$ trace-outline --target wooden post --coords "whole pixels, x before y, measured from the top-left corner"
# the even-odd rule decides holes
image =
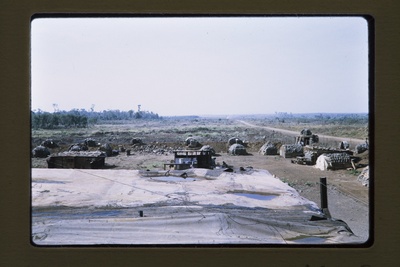
[[[354,161],[355,160],[351,159],[351,163],[354,170],[356,170],[356,165],[355,167]]]
[[[326,177],[322,177],[324,178],[320,178],[320,189],[321,205],[321,209],[328,208],[327,192],[327,188]]]
[[[320,188],[321,204],[321,208],[323,213],[329,218],[331,218],[331,216],[328,207],[327,189],[327,186],[326,177],[322,177],[324,178],[320,178]]]

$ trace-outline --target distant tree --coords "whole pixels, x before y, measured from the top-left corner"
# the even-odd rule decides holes
[[[39,109],[36,111],[31,111],[31,124],[32,128],[37,129],[71,128],[74,127],[82,128],[86,127],[90,124],[100,123],[106,121],[130,120],[139,119],[160,119],[159,115],[155,113],[147,111],[134,112],[133,110],[126,111],[114,110],[103,110],[102,112],[88,111],[84,109],[73,109],[69,111],[58,111],[53,113],[45,112]]]
[[[140,119],[144,116],[142,116],[142,112],[139,111],[135,113],[134,118],[136,119]]]

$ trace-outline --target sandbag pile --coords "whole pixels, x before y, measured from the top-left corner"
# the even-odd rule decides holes
[[[264,155],[278,155],[278,148],[271,142],[269,141],[261,147],[259,151],[259,154]]]
[[[360,175],[359,175],[357,180],[361,182],[363,186],[369,187],[369,166],[367,166],[367,167],[363,169]]]
[[[291,158],[299,156],[303,156],[304,152],[303,146],[300,144],[285,144],[287,145],[283,145],[280,150],[280,156],[284,157],[285,158]]]
[[[232,155],[247,155],[247,153],[246,149],[243,145],[239,144],[234,144],[230,146],[228,150],[228,153]]]
[[[341,169],[345,169],[352,166],[350,156],[346,153],[333,153],[329,154],[323,154],[318,157],[316,163],[315,167],[321,170],[327,170],[332,169],[330,170]]]

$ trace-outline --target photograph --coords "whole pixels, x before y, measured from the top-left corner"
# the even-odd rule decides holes
[[[74,15],[40,14],[32,17],[30,25],[30,243],[36,247],[79,246],[186,247],[221,247],[225,248],[250,247],[369,247],[373,238],[372,196],[373,192],[373,160],[370,164],[374,141],[371,124],[374,108],[371,62],[374,47],[371,43],[371,19],[362,15],[167,15]]]

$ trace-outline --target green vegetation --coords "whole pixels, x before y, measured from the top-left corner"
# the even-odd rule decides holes
[[[284,183],[288,184],[290,187],[295,187],[298,183],[298,181],[297,180],[293,181],[289,180],[285,178],[281,178],[280,180]]]
[[[79,114],[79,112],[64,112],[66,113],[58,112],[54,113],[44,112],[31,112],[31,124],[33,129],[44,129],[67,128],[83,128],[87,127],[88,123],[88,118],[85,116]]]
[[[261,116],[250,118],[255,123],[259,122],[259,125],[264,126],[272,127],[294,131],[300,132],[302,129],[307,128],[311,130],[313,134],[322,135],[327,135],[352,138],[364,139],[368,137],[369,131],[369,117],[367,113],[353,114],[332,113],[310,114],[295,114],[284,112],[280,112],[272,115],[266,115],[262,117]]]
[[[304,185],[312,187],[313,185],[314,187],[314,183],[307,181],[306,181]]]
[[[361,171],[360,171],[356,169],[357,170],[352,169],[350,170],[348,170],[348,172],[350,175],[359,176],[361,173]]]
[[[108,123],[112,122],[112,124],[118,124],[118,122],[125,123],[130,120],[147,119],[160,119],[159,115],[155,113],[147,111],[141,111],[135,112],[132,110],[127,111],[113,110],[105,110],[101,112],[87,111],[83,109],[74,109],[69,111],[44,112],[40,110],[31,112],[31,127],[34,129],[47,129],[70,128],[85,128],[89,125]]]

